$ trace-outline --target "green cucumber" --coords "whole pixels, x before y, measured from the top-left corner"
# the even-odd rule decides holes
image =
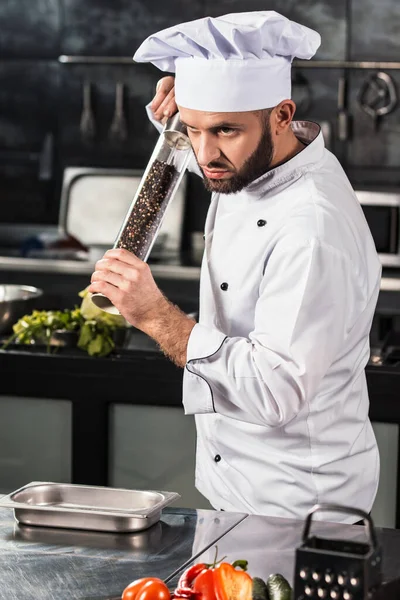
[[[261,578],[257,577],[253,577],[252,580],[252,600],[269,600],[268,595],[267,586],[266,584]]]
[[[268,580],[266,585],[270,600],[292,600],[292,590],[290,585],[286,579],[280,574],[274,574],[269,576]]]

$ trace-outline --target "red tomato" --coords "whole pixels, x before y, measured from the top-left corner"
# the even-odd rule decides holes
[[[160,579],[152,577],[154,578],[143,578],[134,581],[125,588],[122,595],[122,600],[170,600],[170,592],[164,582]]]

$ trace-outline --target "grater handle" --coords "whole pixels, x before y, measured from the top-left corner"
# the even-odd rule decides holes
[[[303,544],[308,540],[311,527],[312,517],[318,512],[338,512],[348,514],[356,515],[362,518],[365,524],[368,538],[374,550],[378,547],[376,534],[372,519],[369,514],[360,509],[339,505],[325,503],[327,504],[318,504],[313,507],[306,518],[303,534]]]

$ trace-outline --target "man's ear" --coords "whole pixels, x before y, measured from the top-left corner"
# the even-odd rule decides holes
[[[274,125],[275,133],[279,135],[287,131],[293,119],[296,109],[296,105],[293,100],[289,99],[285,99],[276,106],[273,112],[275,113],[275,121]]]

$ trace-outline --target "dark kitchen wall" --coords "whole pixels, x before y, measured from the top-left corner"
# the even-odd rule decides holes
[[[149,34],[182,21],[240,11],[273,9],[320,31],[323,41],[315,60],[371,60],[394,61],[400,59],[400,4],[397,0],[306,0],[130,0],[0,0],[0,222],[57,222],[60,185],[63,168],[67,165],[111,166],[140,168],[146,165],[157,136],[145,115],[144,106],[151,99],[160,72],[150,65],[72,65],[59,62],[59,55],[130,57]],[[338,69],[297,69],[293,70],[294,80],[293,98],[298,102],[298,117],[328,122],[332,129],[332,148],[349,172],[360,178],[397,182],[400,163],[400,110],[388,116],[377,130],[371,119],[360,110],[357,100],[359,88],[369,73],[364,71],[348,71],[348,109],[353,121],[351,137],[345,144],[336,143],[336,120],[338,79],[346,73]],[[202,190],[201,183],[192,178],[189,187],[189,201],[186,223],[189,229],[202,229],[208,197]],[[109,134],[115,105],[116,82],[125,83],[124,103],[128,132],[127,140],[119,142]],[[95,131],[92,137],[83,134],[80,128],[84,83],[90,83]],[[400,71],[390,71],[400,88]]]
[[[360,166],[377,170],[383,165],[386,169],[381,174],[382,181],[392,180],[398,182],[400,178],[400,107],[383,119],[376,129],[371,118],[360,109],[356,101],[357,93],[364,79],[371,75],[370,71],[356,71],[351,73],[350,102],[350,108],[354,116],[354,128],[353,135],[348,147],[348,160],[350,165]],[[349,45],[349,56],[350,60],[373,61],[400,61],[400,2],[396,0],[352,0],[351,9],[352,30]],[[400,95],[400,70],[387,71],[394,80],[398,92]]]

